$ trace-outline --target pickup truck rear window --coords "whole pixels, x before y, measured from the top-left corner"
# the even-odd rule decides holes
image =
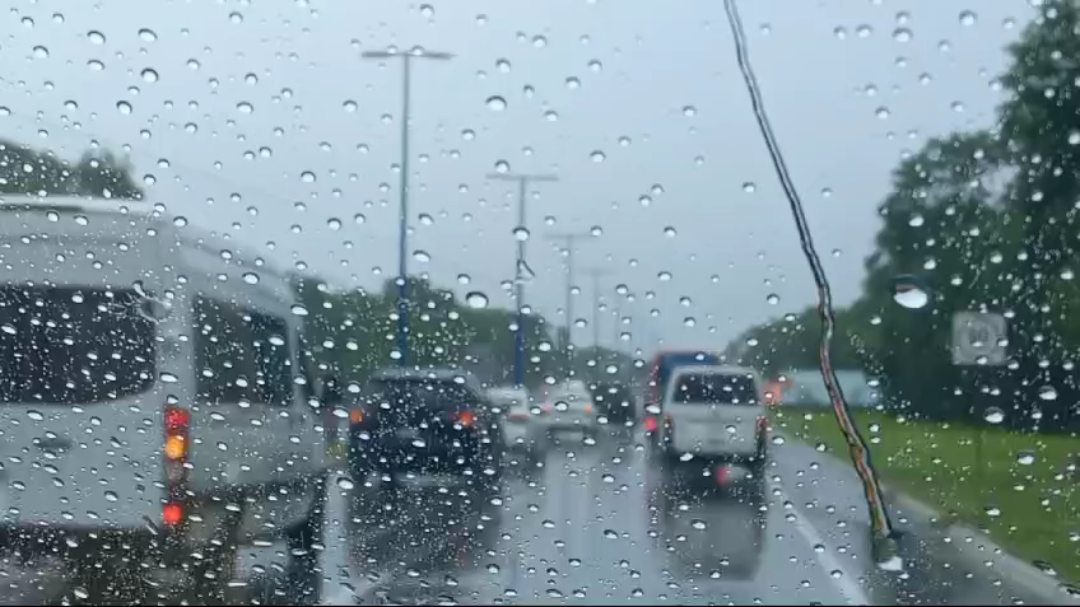
[[[732,374],[709,373],[707,374],[691,374],[678,376],[676,387],[673,396],[673,402],[680,404],[693,404],[758,405],[758,393],[754,380],[746,375]]]

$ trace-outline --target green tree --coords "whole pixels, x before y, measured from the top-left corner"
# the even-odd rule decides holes
[[[119,159],[110,152],[95,154],[88,152],[73,166],[55,156],[52,152],[36,150],[28,146],[0,138],[0,193],[42,196],[51,195],[75,195],[95,198],[142,199],[143,192],[132,176],[133,168],[129,162]]]

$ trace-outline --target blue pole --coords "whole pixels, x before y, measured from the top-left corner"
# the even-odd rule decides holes
[[[409,146],[410,82],[410,55],[405,52],[402,56],[403,62],[403,95],[401,125],[401,154],[399,228],[399,272],[397,340],[400,355],[399,365],[403,367],[408,365],[408,315],[409,309],[408,300],[407,245]]]
[[[516,270],[516,292],[517,324],[515,338],[514,383],[516,387],[523,387],[525,379],[524,375],[525,369],[525,348],[523,302],[523,268],[525,257],[525,239],[519,239],[518,244]],[[523,176],[519,178],[518,223],[519,228],[526,229],[525,199],[527,178]]]

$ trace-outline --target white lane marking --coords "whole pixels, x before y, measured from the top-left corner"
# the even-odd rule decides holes
[[[851,604],[860,605],[872,605],[871,601],[858,582],[858,576],[852,575],[831,551],[818,531],[800,509],[796,508],[795,527],[809,544],[829,579],[834,581],[838,589]],[[825,546],[825,551],[818,552],[812,548],[816,545]],[[839,578],[835,578],[830,574],[834,571],[838,571],[842,574]]]

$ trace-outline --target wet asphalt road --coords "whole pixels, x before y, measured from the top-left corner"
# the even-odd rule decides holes
[[[325,604],[657,604],[993,604],[1038,603],[1044,597],[1028,595],[980,563],[957,558],[947,540],[916,515],[893,509],[898,526],[906,530],[901,552],[908,564],[904,572],[885,572],[871,565],[867,518],[858,480],[850,467],[795,440],[774,445],[764,508],[737,484],[718,494],[701,496],[678,477],[670,478],[642,447],[640,437],[628,431],[605,437],[590,446],[572,435],[548,449],[539,466],[523,460],[509,466],[501,488],[488,494],[447,484],[411,487],[394,496],[380,495],[376,483],[333,491],[321,601]]]
[[[856,477],[850,467],[795,440],[773,446],[765,501],[751,499],[743,481],[720,493],[703,495],[683,478],[669,476],[642,448],[641,437],[626,431],[586,444],[579,436],[566,436],[534,463],[523,458],[509,464],[500,487],[485,491],[439,479],[417,479],[395,495],[379,489],[377,479],[353,484],[342,471],[330,486],[325,544],[316,570],[305,573],[307,583],[318,588],[317,597],[297,597],[297,582],[286,582],[286,549],[280,545],[247,550],[238,556],[235,601],[286,604],[299,600],[329,604],[848,604],[1038,604],[1043,597],[1030,595],[977,560],[957,558],[947,539],[913,513],[893,510],[898,525],[909,532],[901,544],[908,566],[903,573],[881,571],[871,565],[865,509]],[[40,566],[28,572],[8,563],[0,571],[0,598],[7,604],[38,603],[55,596],[64,579]]]

